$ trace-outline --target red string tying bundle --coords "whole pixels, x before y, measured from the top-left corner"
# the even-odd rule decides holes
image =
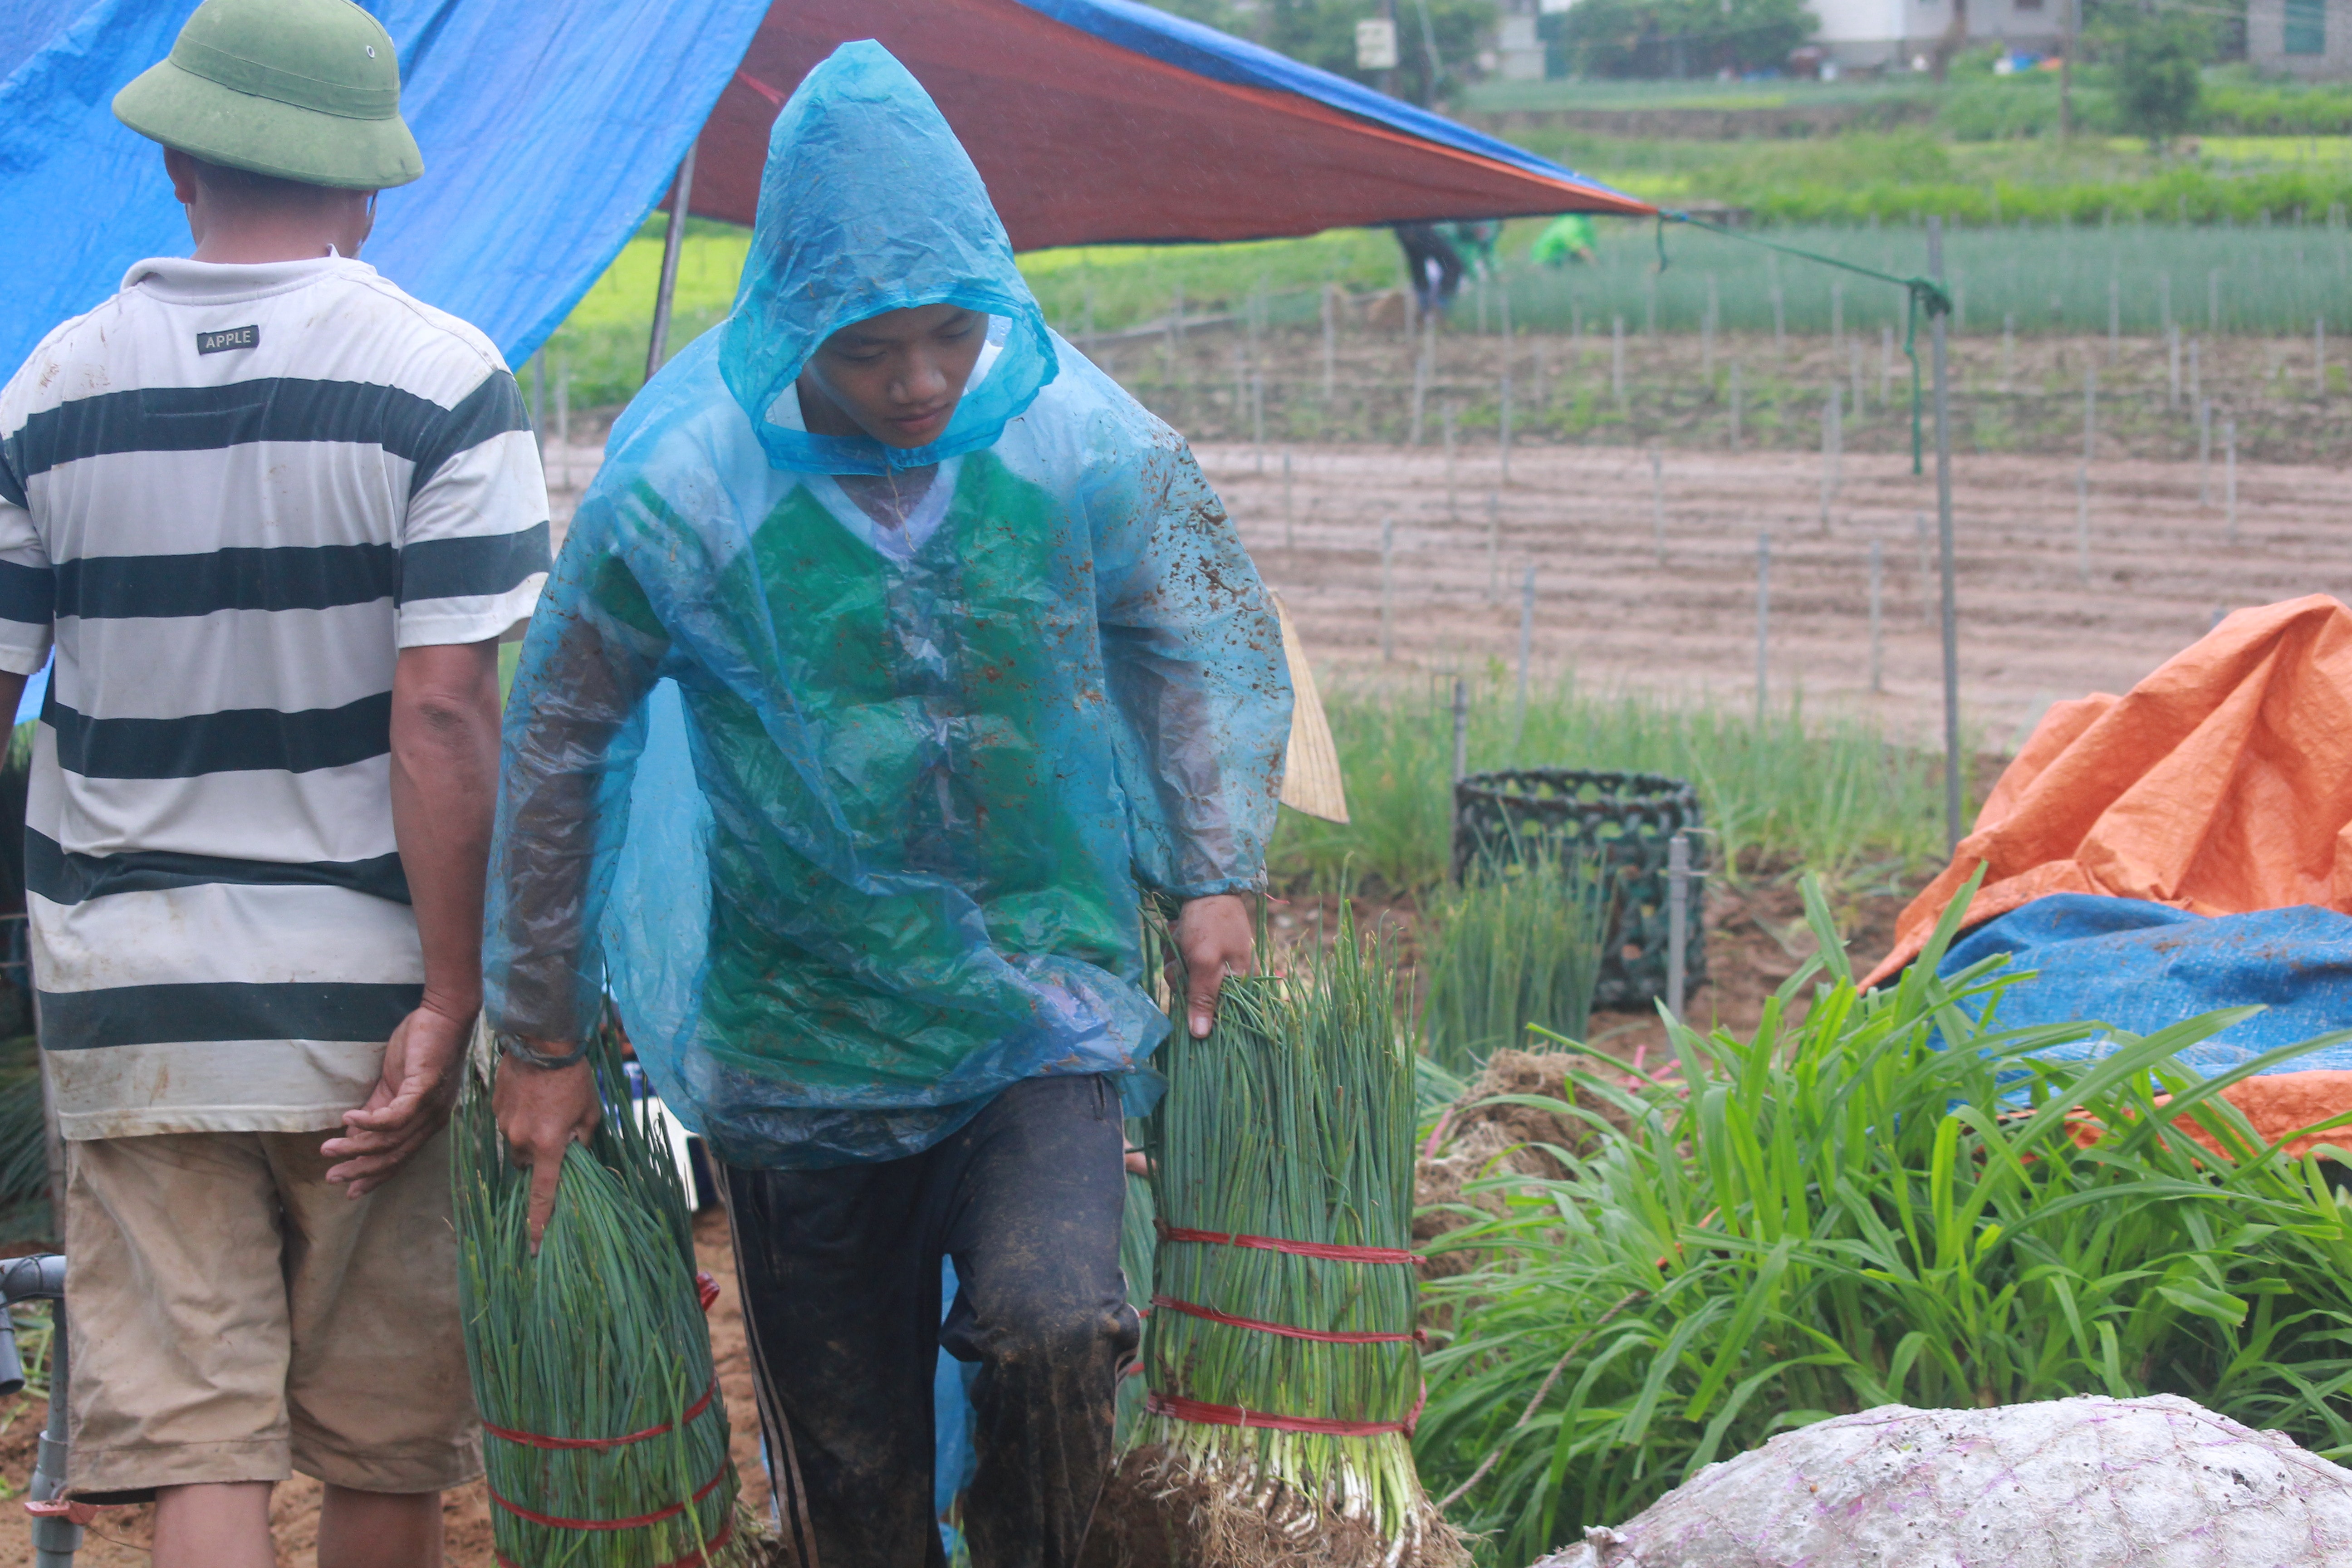
[[[1425,1402],[1425,1385],[1403,1419],[1398,1422],[1360,1422],[1259,1412],[1148,1391],[1145,1403],[1148,1411],[1194,1423],[1254,1427],[1313,1435],[1362,1436],[1396,1433],[1411,1434]],[[1247,1247],[1330,1261],[1410,1267],[1420,1259],[1412,1250],[1308,1242],[1238,1233],[1224,1233],[1175,1226],[1154,1219],[1160,1240]],[[1409,1332],[1322,1331],[1234,1316],[1198,1304],[1155,1293],[1151,1305],[1235,1328],[1318,1342],[1339,1344],[1423,1343],[1426,1336],[1418,1328]]]
[[[553,1450],[609,1449],[656,1437],[670,1432],[677,1425],[694,1420],[709,1406],[718,1391],[714,1381],[697,1402],[683,1413],[677,1422],[667,1422],[630,1434],[608,1438],[577,1438],[549,1436],[506,1428],[485,1422],[482,1426],[486,1433],[523,1446]]]

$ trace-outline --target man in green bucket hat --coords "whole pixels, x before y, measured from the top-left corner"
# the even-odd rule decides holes
[[[444,1124],[479,1000],[481,911],[498,757],[497,641],[530,615],[548,567],[548,501],[522,400],[496,348],[473,327],[413,300],[359,259],[380,189],[421,177],[390,36],[349,0],[204,0],[169,54],[115,99],[123,123],[158,142],[195,243],[193,255],[138,261],[111,299],[52,331],[0,392],[0,709],[55,652],[29,784],[26,891],[45,1071],[68,1153],[64,1233],[71,1265],[71,1496],[97,1502],[154,1499],[157,1568],[268,1568],[271,1487],[298,1469],[326,1483],[317,1555],[324,1568],[428,1568],[442,1562],[440,1491],[479,1475],[478,1428],[462,1350]]]

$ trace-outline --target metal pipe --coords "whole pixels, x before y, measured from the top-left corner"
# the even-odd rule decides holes
[[[1669,840],[1667,919],[1668,922],[1665,1002],[1668,1014],[1678,1025],[1684,1016],[1686,982],[1686,929],[1688,919],[1690,870],[1688,834],[1677,831]]]
[[[664,363],[685,226],[691,197],[696,153],[696,146],[690,142],[674,180],[672,206],[666,233],[663,258],[648,349],[646,378],[650,381]]]
[[[1948,843],[1955,849],[1961,835],[1963,777],[1959,714],[1954,528],[1951,480],[1951,451],[1947,313],[1938,310],[1932,315],[1933,405],[1940,563],[1941,616],[1947,770],[1946,789]],[[1927,226],[1929,275],[1940,283],[1943,278],[1941,218],[1930,216]]]

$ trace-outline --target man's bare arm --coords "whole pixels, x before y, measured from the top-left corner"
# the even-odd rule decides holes
[[[391,723],[391,792],[394,830],[423,945],[425,984],[423,1001],[394,1031],[378,1083],[364,1105],[344,1115],[345,1131],[322,1144],[322,1153],[340,1162],[327,1173],[355,1198],[384,1182],[444,1125],[458,1083],[457,1072],[481,1000],[480,953],[485,879],[497,788],[499,721],[497,642],[416,647],[402,650],[395,668]]]

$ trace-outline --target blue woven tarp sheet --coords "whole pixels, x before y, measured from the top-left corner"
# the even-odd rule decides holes
[[[1948,978],[1990,956],[2008,954],[2011,972],[2034,973],[2002,992],[1995,1016],[2003,1028],[2090,1020],[2140,1037],[2217,1009],[2259,1005],[2265,1010],[2180,1053],[2181,1064],[2204,1076],[2217,1075],[2273,1049],[2352,1026],[2352,917],[2311,905],[2209,918],[2146,900],[2060,893],[2039,899],[1969,931],[1949,949],[1937,972]],[[2274,1070],[2352,1069],[2352,1041],[2298,1057]],[[2095,1040],[2043,1053],[2056,1058],[2104,1055],[2105,1042]]]

